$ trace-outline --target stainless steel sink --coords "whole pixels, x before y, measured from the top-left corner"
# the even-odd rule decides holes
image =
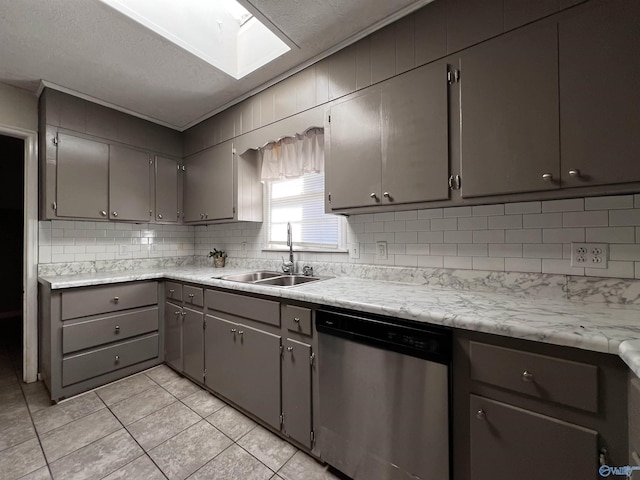
[[[251,283],[262,280],[281,276],[282,274],[275,272],[259,271],[255,272],[240,274],[235,274],[221,277],[222,280],[236,281],[237,282]]]
[[[298,275],[286,275],[284,276],[280,276],[255,282],[257,284],[264,285],[281,286],[285,287],[298,285],[311,282],[322,280],[323,278]]]

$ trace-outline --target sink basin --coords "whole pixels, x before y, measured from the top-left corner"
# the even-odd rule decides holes
[[[266,279],[254,283],[261,285],[284,286],[282,287],[293,286],[311,282],[322,280],[322,278],[316,277],[305,276],[297,275],[287,275]]]
[[[276,272],[258,271],[259,272],[254,272],[242,274],[237,274],[225,276],[221,277],[222,280],[226,280],[239,282],[250,283],[263,280],[281,276],[282,274]]]

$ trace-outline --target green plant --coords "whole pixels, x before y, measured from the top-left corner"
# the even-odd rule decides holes
[[[219,250],[214,248],[212,252],[211,250],[208,255],[209,257],[218,258],[226,258],[227,256],[226,252],[223,250]]]

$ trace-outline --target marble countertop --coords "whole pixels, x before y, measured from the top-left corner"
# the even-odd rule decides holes
[[[515,296],[498,293],[473,292],[394,282],[346,277],[338,277],[286,288],[226,281],[219,278],[226,275],[248,272],[247,268],[216,269],[192,266],[145,270],[40,277],[39,281],[53,289],[60,289],[120,282],[163,278],[267,295],[317,304],[341,307],[364,312],[375,313],[463,329],[619,355],[640,378],[640,308],[636,306],[580,302],[557,298],[544,298]]]

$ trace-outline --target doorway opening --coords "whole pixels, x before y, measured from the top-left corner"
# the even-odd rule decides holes
[[[7,335],[4,340],[5,345],[22,363],[23,349],[23,323],[24,275],[24,217],[25,153],[25,139],[0,134],[0,160],[3,171],[0,177],[0,215],[4,227],[0,229],[0,250],[2,254],[3,273],[0,277],[0,322],[3,331]]]

